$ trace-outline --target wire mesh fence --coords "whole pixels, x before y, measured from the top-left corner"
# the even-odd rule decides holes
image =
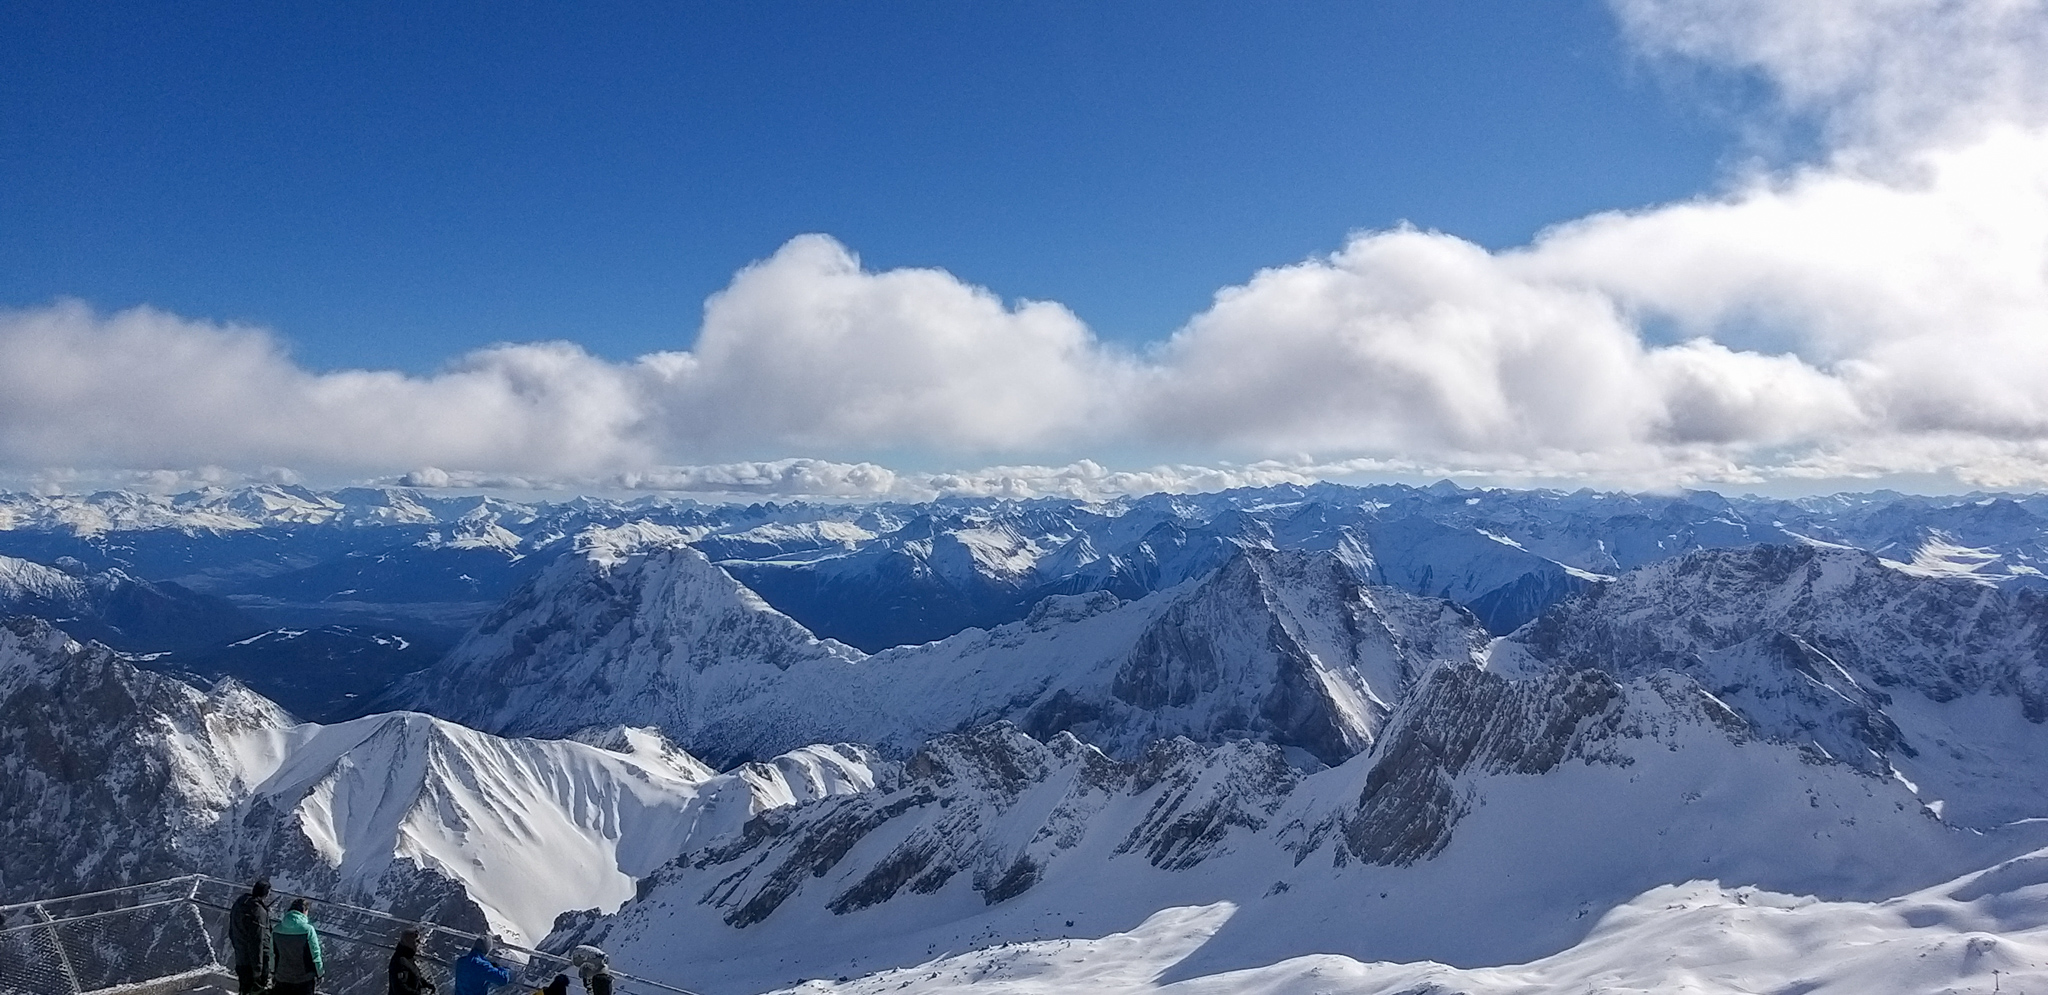
[[[246,888],[234,883],[197,875],[125,888],[0,907],[0,995],[183,995],[194,992],[234,991],[233,952],[227,941],[229,909]],[[477,935],[429,923],[413,922],[371,909],[310,898],[309,916],[321,938],[326,970],[317,990],[328,995],[381,995],[386,991],[389,961],[401,933],[412,928],[421,933],[417,962],[441,992],[453,991],[450,964],[471,949]],[[522,993],[544,988],[557,974],[578,975],[565,958],[514,945],[500,945],[495,956],[515,977],[502,991]],[[687,990],[614,971],[614,990],[622,995],[695,995]],[[274,893],[273,908],[282,909],[297,895]]]

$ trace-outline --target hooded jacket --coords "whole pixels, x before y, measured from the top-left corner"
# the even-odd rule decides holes
[[[594,946],[582,945],[573,949],[569,957],[571,964],[578,968],[588,995],[612,995],[613,981],[608,965],[608,955],[601,949]]]
[[[324,975],[324,964],[320,940],[313,926],[303,912],[293,911],[287,913],[273,928],[273,945],[275,962],[274,981],[281,984],[292,984],[315,980]]]
[[[235,953],[235,968],[260,978],[269,976],[272,964],[272,926],[268,901],[251,893],[245,893],[236,899],[231,907],[229,937]]]
[[[483,954],[472,951],[457,959],[453,966],[454,983],[452,995],[485,995],[491,987],[507,984],[512,981],[512,973],[496,964]]]
[[[422,995],[426,992],[434,991],[436,986],[426,979],[417,962],[417,949],[413,946],[401,944],[396,947],[388,965],[389,995]]]

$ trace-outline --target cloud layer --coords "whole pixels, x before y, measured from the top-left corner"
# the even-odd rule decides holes
[[[1616,0],[1623,27],[1645,52],[1760,76],[1782,96],[1781,110],[1817,119],[1833,142],[1824,161],[1749,179],[1693,201],[1576,219],[1517,249],[1494,253],[1448,234],[1408,229],[1358,233],[1333,254],[1259,272],[1150,350],[1117,350],[1058,303],[1008,301],[937,270],[866,271],[849,249],[824,235],[798,236],[709,300],[694,348],[611,364],[567,343],[509,344],[465,356],[430,378],[371,371],[313,373],[294,365],[271,334],[139,309],[104,316],[74,302],[0,315],[0,466],[289,466],[318,473],[371,476],[413,471],[417,484],[542,477],[661,489],[851,494],[1090,490],[1445,469],[1532,480],[1581,480],[1639,486],[1932,473],[1993,486],[2048,485],[2048,36],[2048,7],[2019,0],[1873,0],[1856,4]],[[903,477],[871,461],[1064,460],[1109,451],[1162,467],[1121,477],[1090,462]]]

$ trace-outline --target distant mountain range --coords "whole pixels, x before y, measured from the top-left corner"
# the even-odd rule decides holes
[[[1801,502],[1435,488],[1282,488],[1092,504],[1065,501],[719,507],[662,501],[524,504],[373,489],[3,499],[0,522],[0,756],[0,901],[197,870],[242,877],[263,870],[296,887],[562,946],[597,941],[631,970],[718,995],[846,976],[850,991],[929,982],[945,970],[1003,973],[1006,949],[1150,963],[1111,937],[1144,935],[1180,979],[1303,969],[1313,955],[1353,977],[1402,977],[1372,991],[1456,991],[1493,965],[1529,964],[1530,978],[1581,977],[1565,961],[1652,921],[1696,940],[1707,928],[1651,898],[1676,888],[1728,909],[1766,893],[1828,905],[1815,923],[1888,915],[1885,936],[2017,936],[2047,922],[2048,760],[2048,505],[2030,496],[1842,496]]]

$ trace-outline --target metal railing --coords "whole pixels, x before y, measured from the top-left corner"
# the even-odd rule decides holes
[[[247,886],[203,875],[192,875],[155,882],[0,907],[0,995],[179,995],[189,992],[234,990],[232,955],[226,940],[228,910]],[[310,917],[322,940],[326,971],[318,991],[335,995],[381,995],[386,991],[388,962],[400,933],[411,928],[421,932],[418,962],[441,992],[452,991],[449,964],[472,947],[477,935],[428,922],[415,922],[367,908],[279,891],[272,894],[272,908],[283,909],[296,896],[311,902]],[[494,957],[514,973],[514,982],[499,991],[524,993],[543,987],[559,973],[570,976],[573,990],[582,990],[575,970],[563,956],[501,942]],[[614,990],[622,995],[697,995],[685,989],[613,970]]]

